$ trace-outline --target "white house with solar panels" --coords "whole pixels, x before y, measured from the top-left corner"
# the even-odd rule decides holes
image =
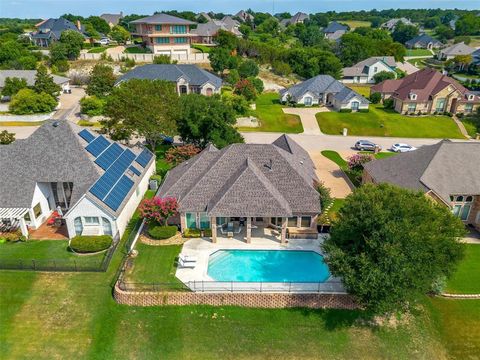
[[[48,121],[38,129],[27,139],[17,140],[13,144],[0,146],[1,169],[0,176],[0,226],[7,224],[11,227],[18,227],[26,237],[31,229],[35,230],[44,224],[55,210],[60,211],[68,231],[69,238],[79,235],[110,235],[120,238],[148,187],[149,179],[155,169],[155,157],[149,150],[140,145],[127,147],[67,121]]]

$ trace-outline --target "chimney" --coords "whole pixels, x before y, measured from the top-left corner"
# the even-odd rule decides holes
[[[81,31],[81,24],[80,20],[77,20],[76,23],[76,25],[79,31]]]

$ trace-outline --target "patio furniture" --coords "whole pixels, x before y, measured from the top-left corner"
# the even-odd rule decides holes
[[[183,261],[184,262],[195,262],[197,261],[197,257],[196,256],[181,254],[179,255],[179,259]]]
[[[197,261],[185,261],[180,258],[179,257],[178,264],[181,268],[195,268],[197,263],[195,262]]]
[[[232,231],[228,231],[230,232],[227,232],[227,237],[229,238],[233,238],[234,234]]]
[[[234,231],[235,234],[239,234],[242,230],[243,228],[243,226],[239,225],[241,226],[238,226],[237,230]]]

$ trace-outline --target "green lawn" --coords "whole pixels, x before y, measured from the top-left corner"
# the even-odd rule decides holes
[[[362,27],[371,27],[371,23],[370,21],[366,21],[348,20],[339,20],[340,23],[348,25],[351,28],[352,32],[355,28]]]
[[[349,170],[347,161],[341,157],[338,153],[338,152],[330,150],[325,150],[321,152],[322,155],[334,162],[340,167],[350,180],[354,186],[360,186],[360,183],[355,175]]]
[[[420,69],[422,69],[426,67],[426,64],[422,61],[421,57],[420,59],[410,59],[406,61],[408,62],[414,66],[415,66]]]
[[[129,47],[125,48],[124,53],[141,54],[147,53],[151,53],[151,51],[149,49],[141,47],[137,47],[135,46],[133,47]]]
[[[210,53],[213,47],[200,44],[192,44],[191,47],[200,51],[203,53]]]
[[[369,154],[373,155],[376,159],[380,159],[387,158],[397,155],[397,153],[391,152],[380,152],[376,154],[371,153],[373,152],[365,151],[361,151],[358,153]]]
[[[348,87],[361,95],[367,98],[370,96],[370,90],[371,86],[369,85],[359,85],[347,84]]]
[[[163,177],[166,173],[171,167],[171,165],[166,162],[164,158],[165,158],[165,154],[167,150],[172,146],[169,145],[158,145],[156,148],[155,152],[156,158],[156,173],[162,175]]]
[[[429,50],[425,49],[407,49],[406,56],[433,56],[431,52]]]
[[[141,243],[137,243],[136,248],[138,251],[138,256],[134,259],[132,268],[128,271],[126,280],[129,282],[140,283],[181,283],[175,276],[176,269],[175,260],[178,256],[181,250],[182,246],[178,245],[152,246]]]
[[[106,51],[107,47],[93,47],[95,48],[91,48],[88,52],[89,53],[101,53],[105,51]]]
[[[299,116],[283,113],[281,104],[279,102],[279,95],[276,93],[264,93],[259,95],[256,101],[256,110],[252,111],[252,115],[256,117],[260,120],[260,127],[253,128],[249,127],[238,127],[239,131],[277,132],[286,133],[299,133],[303,132],[303,128]]]
[[[371,105],[369,113],[341,113],[333,111],[317,113],[316,118],[323,133],[335,135],[341,134],[343,128],[348,128],[348,135],[375,136],[405,137],[420,138],[464,138],[455,123],[450,117],[444,116],[428,116],[410,117],[399,114],[392,110],[385,110],[382,105]]]
[[[452,277],[447,284],[446,292],[464,294],[480,294],[480,246],[473,244],[466,244],[465,257]]]
[[[466,129],[468,133],[471,137],[475,137],[477,133],[479,131],[476,126],[474,122],[470,119],[466,118],[461,119],[461,120]]]
[[[41,126],[44,122],[45,121],[34,122],[30,122],[12,121],[0,121],[0,126]]]

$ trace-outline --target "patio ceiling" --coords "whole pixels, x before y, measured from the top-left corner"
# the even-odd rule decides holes
[[[0,219],[18,219],[16,220],[22,219],[29,210],[28,208],[0,208]]]

